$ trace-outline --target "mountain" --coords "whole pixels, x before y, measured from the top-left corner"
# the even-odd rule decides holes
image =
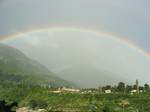
[[[107,85],[114,85],[119,84],[117,83],[121,81],[125,82],[129,82],[128,83],[132,81],[127,80],[126,77],[121,76],[117,74],[113,73],[103,69],[96,69],[95,67],[88,65],[83,65],[85,66],[79,65],[75,65],[71,67],[63,70],[56,74],[60,77],[64,79],[75,83],[79,85],[78,86],[85,88],[96,87]],[[80,76],[80,81],[79,79]]]
[[[27,57],[27,56],[17,49],[4,44],[0,44],[0,80],[3,81],[11,82],[20,83],[37,84],[50,84],[50,85],[55,87],[58,86],[72,86],[72,84],[62,79],[55,76],[55,74],[50,71],[44,66],[42,65],[38,62],[34,60]]]

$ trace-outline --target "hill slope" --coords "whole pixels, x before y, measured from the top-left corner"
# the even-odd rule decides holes
[[[33,84],[39,84],[46,83],[50,84],[50,85],[55,87],[56,86],[71,86],[71,83],[68,83],[68,82],[57,77],[45,67],[36,61],[29,58],[21,52],[15,48],[13,48],[9,46],[2,44],[0,44],[0,80],[3,81],[8,81],[20,83],[21,82]]]

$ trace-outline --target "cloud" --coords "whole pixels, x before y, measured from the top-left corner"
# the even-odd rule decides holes
[[[53,26],[57,25],[66,26],[79,26],[97,29],[98,30],[100,30],[117,33],[123,37],[128,39],[145,48],[145,50],[150,51],[149,39],[150,33],[149,31],[150,27],[150,18],[149,9],[150,11],[149,2],[146,0],[139,0],[135,1],[127,0],[106,0],[74,0],[67,0],[63,1],[55,0],[57,1],[51,0],[43,0],[45,1],[37,0],[28,1],[24,0],[7,0],[2,2],[0,5],[0,19],[1,17],[0,26],[0,35],[6,35],[16,31],[18,32],[25,29],[36,28],[40,28],[44,26]],[[51,47],[56,47],[56,45],[55,45]],[[134,8],[133,6],[134,3]]]

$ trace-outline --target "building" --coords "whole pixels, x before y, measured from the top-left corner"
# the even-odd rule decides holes
[[[63,87],[61,90],[63,91],[70,92],[80,92],[80,90],[79,89],[75,89]]]
[[[108,89],[104,91],[106,94],[109,94],[113,92],[109,89]]]
[[[53,93],[57,93],[68,92],[80,92],[80,90],[78,89],[68,88],[64,87],[62,88],[58,88],[58,89],[53,91]]]
[[[137,90],[133,89],[132,91],[131,89],[131,94],[137,93]]]
[[[54,93],[59,93],[63,92],[59,90],[55,90],[55,91],[52,92]]]

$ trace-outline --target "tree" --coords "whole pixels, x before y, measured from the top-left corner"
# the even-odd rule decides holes
[[[132,86],[131,85],[127,85],[126,87],[126,91],[129,93],[132,89]]]
[[[120,82],[119,81],[118,86],[117,88],[119,92],[125,92],[125,83],[124,82]]]
[[[107,85],[103,87],[102,88],[103,93],[105,90],[111,90],[112,89],[111,85]]]
[[[139,91],[144,91],[144,87],[143,86],[139,86]]]
[[[111,110],[109,106],[107,105],[105,105],[102,110],[102,112],[111,112]]]
[[[32,108],[46,108],[47,107],[47,103],[45,101],[39,100],[32,100],[29,102],[29,106]]]
[[[111,89],[111,85],[107,85],[105,88],[108,90],[109,89]]]
[[[145,84],[144,87],[145,90],[149,90],[149,88],[150,88],[148,84]]]
[[[133,85],[133,89],[136,90],[137,89],[137,85]]]
[[[11,103],[13,104],[7,105],[5,101],[3,100],[4,101],[0,101],[0,112],[14,112],[16,111],[12,111],[12,108],[17,106],[19,104],[15,102]]]

